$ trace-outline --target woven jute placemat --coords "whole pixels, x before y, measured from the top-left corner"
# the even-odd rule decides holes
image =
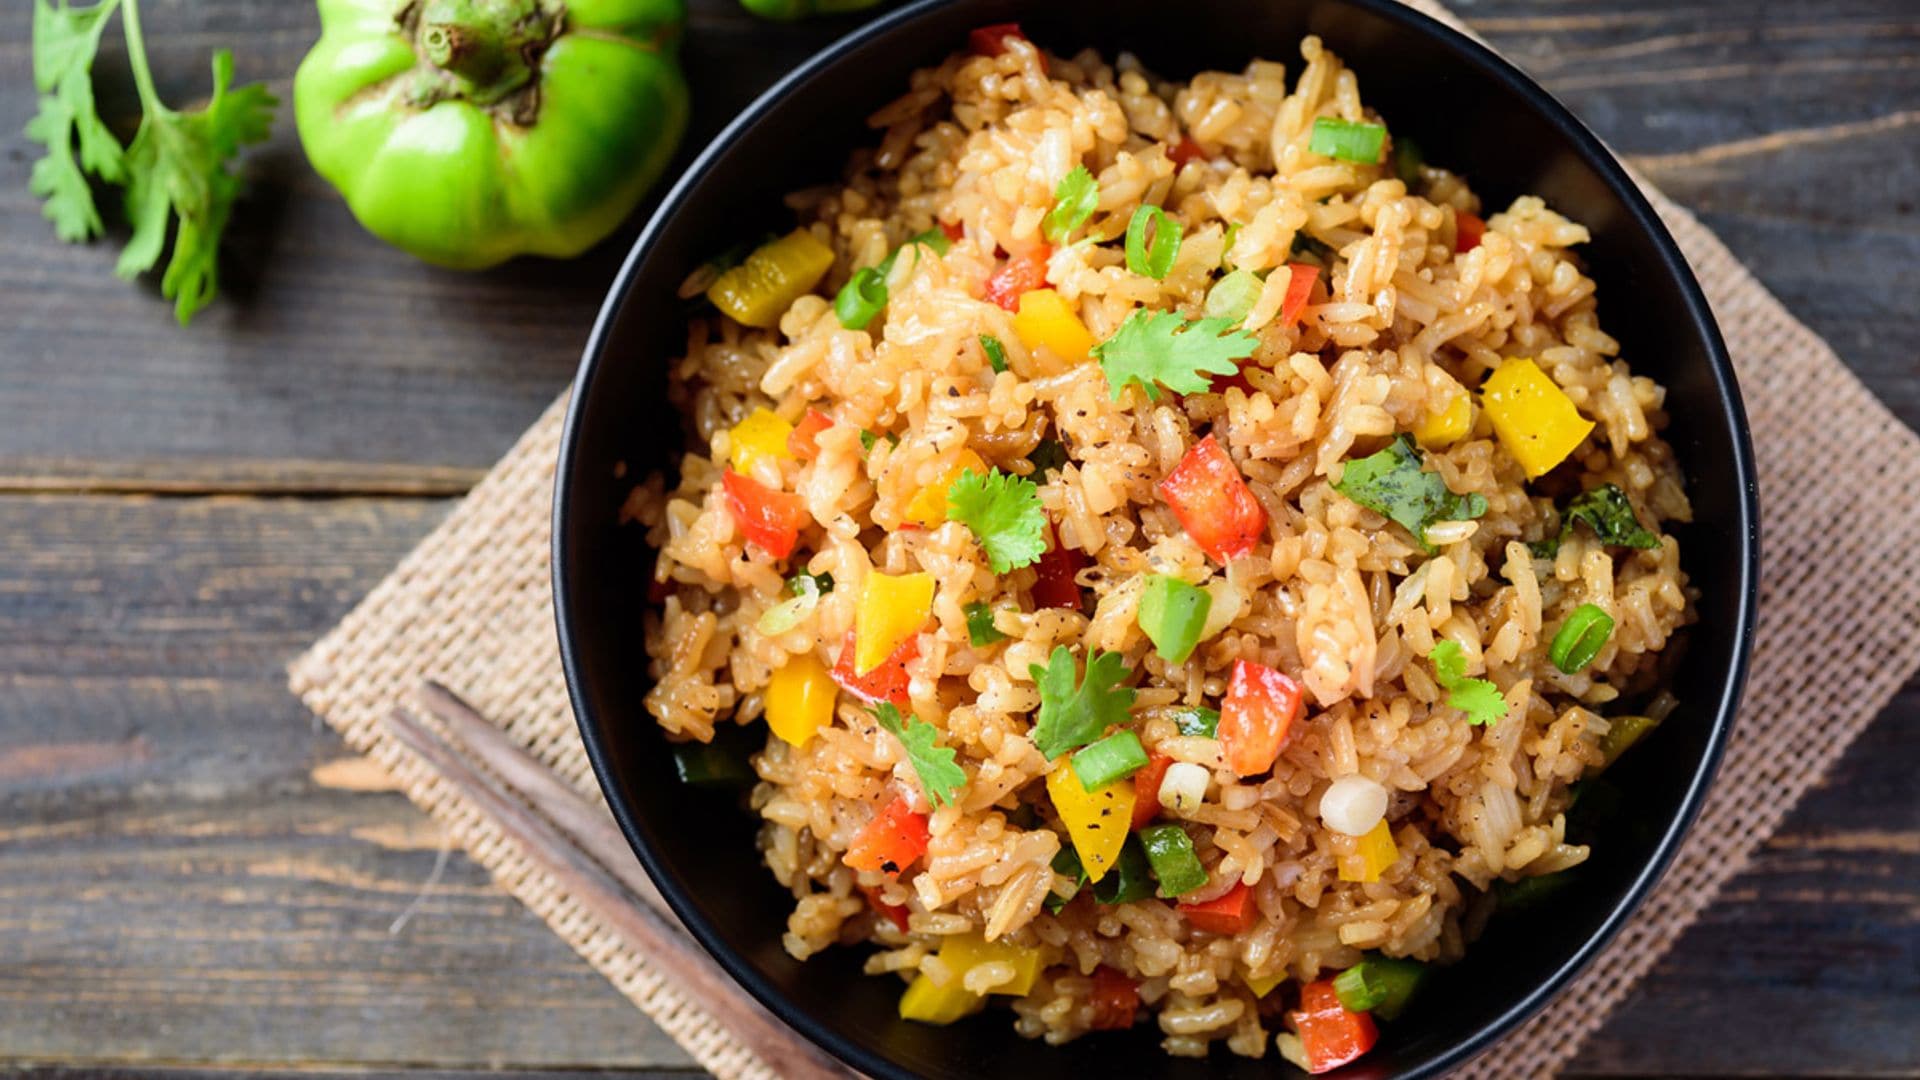
[[[1649,188],[1648,193],[1705,287],[1736,364],[1755,438],[1766,530],[1758,635],[1745,706],[1705,809],[1669,872],[1623,932],[1548,1008],[1461,1075],[1548,1076],[1570,1057],[1709,902],[1920,663],[1920,576],[1911,574],[1903,541],[1920,531],[1920,440],[1879,404],[1818,337],[1787,313],[1692,215]],[[707,1068],[724,1080],[777,1076],[779,1068],[744,1051],[711,1017],[691,1006],[623,938],[577,903],[485,814],[391,737],[381,720],[431,678],[454,688],[583,794],[600,799],[569,705],[556,646],[549,578],[549,508],[563,410],[557,402],[438,528],[334,630],[291,666],[291,686],[355,749],[372,757],[481,864]],[[1458,25],[1447,12],[1424,2],[1414,5]]]

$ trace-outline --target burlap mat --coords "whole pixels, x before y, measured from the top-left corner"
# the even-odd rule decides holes
[[[1826,344],[1786,312],[1689,213],[1647,189],[1706,290],[1735,361],[1755,437],[1766,529],[1759,630],[1746,704],[1708,803],[1669,873],[1619,937],[1543,1012],[1462,1075],[1548,1075],[1569,1058],[1708,903],[1920,663],[1920,577],[1911,573],[1904,541],[1920,531],[1920,441],[1858,384]],[[291,668],[292,688],[357,750],[370,755],[481,864],[712,1072],[726,1080],[776,1075],[650,970],[645,959],[577,905],[483,815],[386,734],[380,719],[430,677],[454,688],[585,794],[600,799],[570,710],[557,652],[549,582],[549,504],[563,406],[557,402],[446,520],[337,627]],[[1418,1],[1416,6],[1458,25],[1447,12]]]

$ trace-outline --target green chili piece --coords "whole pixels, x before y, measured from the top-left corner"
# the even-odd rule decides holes
[[[1221,714],[1216,710],[1202,706],[1184,707],[1172,714],[1177,729],[1181,735],[1191,737],[1216,738]]]
[[[1160,824],[1141,829],[1137,834],[1159,885],[1158,895],[1164,898],[1174,898],[1206,885],[1209,878],[1196,853],[1190,837],[1184,829],[1175,824]]]
[[[1086,884],[1087,876],[1076,849],[1067,841],[1063,841],[1063,845],[1051,862],[1050,868],[1054,873],[1067,877],[1071,883],[1070,887],[1065,893],[1050,891],[1044,902],[1048,911],[1056,914],[1070,902]]]
[[[1070,765],[1084,790],[1091,792],[1131,775],[1148,764],[1148,757],[1137,736],[1132,731],[1121,729],[1086,746],[1070,758]]]
[[[1182,226],[1157,206],[1145,203],[1134,212],[1127,229],[1125,245],[1127,265],[1132,272],[1158,280],[1165,278],[1177,258],[1183,232]],[[1147,235],[1150,226],[1153,234],[1150,242]]]
[[[1615,626],[1615,621],[1605,610],[1588,602],[1573,611],[1553,638],[1549,648],[1549,658],[1562,673],[1573,675],[1590,665],[1606,644]]]
[[[1160,656],[1172,663],[1184,663],[1191,655],[1201,638],[1211,608],[1211,596],[1203,589],[1174,577],[1156,574],[1150,577],[1138,603],[1137,616],[1138,624],[1154,645]]]

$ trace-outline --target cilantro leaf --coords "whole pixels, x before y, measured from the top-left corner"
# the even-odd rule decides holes
[[[127,152],[129,178],[126,206],[133,232],[115,270],[129,279],[154,267],[165,245],[170,218],[177,218],[172,255],[162,279],[162,295],[176,301],[176,315],[183,326],[216,294],[218,243],[242,184],[227,166],[242,145],[265,141],[276,100],[261,83],[231,90],[234,66],[231,53],[222,49],[213,55],[213,95],[204,108],[181,113],[149,100],[144,120]]]
[[[1083,165],[1077,165],[1057,185],[1054,192],[1056,202],[1044,221],[1044,233],[1053,243],[1060,243],[1091,216],[1097,206],[1099,198],[1099,186],[1097,181]]]
[[[1033,474],[1049,478],[1068,463],[1068,454],[1064,444],[1056,439],[1042,439],[1026,459],[1033,466]]]
[[[1367,457],[1347,461],[1340,481],[1332,486],[1349,499],[1402,525],[1428,555],[1437,550],[1426,540],[1425,528],[1438,522],[1478,518],[1488,510],[1485,498],[1478,493],[1456,494],[1449,489],[1439,474],[1422,470],[1422,456],[1411,438],[1403,432],[1381,451]]]
[[[881,727],[899,738],[929,803],[936,807],[955,801],[957,794],[967,784],[967,777],[963,769],[955,763],[955,750],[937,744],[938,732],[931,724],[916,717],[907,717],[904,722],[896,706],[890,702],[883,702],[871,711]]]
[[[87,180],[90,173],[109,183],[123,183],[126,175],[123,148],[98,115],[91,82],[91,70],[104,29],[121,0],[101,0],[89,7],[75,8],[64,0],[56,7],[48,0],[36,0],[33,16],[32,55],[34,81],[40,96],[37,113],[25,129],[28,138],[46,147],[47,153],[31,168],[29,192],[45,201],[43,212],[62,241],[79,242],[100,235],[104,227]]]
[[[1090,654],[1084,681],[1076,688],[1077,665],[1067,646],[1056,645],[1046,666],[1030,663],[1029,670],[1040,690],[1042,702],[1033,733],[1035,745],[1049,761],[1098,739],[1110,727],[1127,724],[1136,692],[1117,686],[1129,673],[1120,654],[1094,651]]]
[[[1662,545],[1659,534],[1641,525],[1627,496],[1618,486],[1608,483],[1583,493],[1570,503],[1564,515],[1564,529],[1570,529],[1575,522],[1585,522],[1604,544],[1617,545],[1640,549],[1658,548]]]
[[[1446,639],[1436,644],[1428,657],[1433,666],[1436,681],[1448,692],[1447,704],[1466,713],[1470,724],[1485,726],[1496,723],[1506,715],[1507,705],[1497,686],[1489,680],[1465,677],[1465,656],[1457,641]]]
[[[995,573],[1002,573],[1037,562],[1046,549],[1046,518],[1033,480],[1012,476],[994,468],[984,476],[969,468],[949,486],[947,494],[947,519],[965,524],[979,540]]]
[[[1111,338],[1093,347],[1092,352],[1102,365],[1113,400],[1119,400],[1128,382],[1138,383],[1152,401],[1160,398],[1156,383],[1178,393],[1203,393],[1211,386],[1211,375],[1231,376],[1239,371],[1237,360],[1252,356],[1259,339],[1243,330],[1232,330],[1233,322],[1223,318],[1204,318],[1190,322],[1176,312],[1156,312],[1140,309],[1134,311]]]

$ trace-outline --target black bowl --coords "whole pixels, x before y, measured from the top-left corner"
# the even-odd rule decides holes
[[[828,49],[758,98],[688,169],[637,240],[596,323],[576,384],[559,465],[554,522],[554,588],[564,664],[583,736],[610,805],[639,857],[688,928],[745,987],[796,1029],[873,1077],[1010,1077],[1062,1072],[1102,1076],[1251,1077],[1291,1071],[1273,1055],[1251,1062],[1217,1050],[1206,1063],[1165,1058],[1150,1027],[1086,1038],[1061,1049],[1016,1037],[1004,1008],[940,1029],[897,1020],[898,982],[860,974],[864,949],[838,949],[798,964],[779,945],[792,902],[764,869],[754,848],[755,821],[730,797],[677,784],[666,741],[640,704],[650,686],[641,646],[649,555],[616,515],[634,477],[674,464],[681,434],[663,395],[664,361],[684,349],[684,309],[674,289],[709,254],[762,231],[790,228],[782,194],[836,178],[849,151],[874,141],[862,118],[903,90],[909,73],[963,47],[969,28],[1018,18],[1033,39],[1057,51],[1135,52],[1152,70],[1175,77],[1205,68],[1239,69],[1255,55],[1297,64],[1299,38],[1316,33],[1360,74],[1366,100],[1438,163],[1464,173],[1492,207],[1531,191],[1592,230],[1584,255],[1601,289],[1603,323],[1637,369],[1668,386],[1672,442],[1689,479],[1697,522],[1679,532],[1701,615],[1669,677],[1681,705],[1659,732],[1609,774],[1628,794],[1599,828],[1595,856],[1572,886],[1527,913],[1504,914],[1408,1015],[1388,1026],[1377,1049],[1341,1074],[1355,1077],[1426,1076],[1463,1061],[1535,1011],[1616,932],[1661,873],[1701,801],[1725,740],[1744,676],[1753,619],[1758,538],[1751,451],[1731,367],[1705,301],[1666,230],[1612,157],[1578,121],[1531,81],[1480,45],[1390,0],[1049,0],[925,0],[883,16]]]

